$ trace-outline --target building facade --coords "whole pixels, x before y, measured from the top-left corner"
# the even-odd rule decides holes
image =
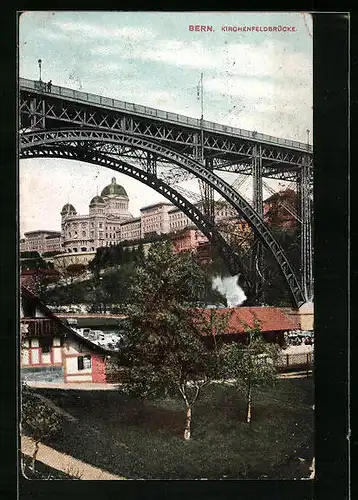
[[[121,241],[136,240],[141,238],[141,217],[137,217],[124,222],[123,222],[118,230],[118,239]]]
[[[185,229],[190,230],[178,238],[175,245],[175,251],[194,250],[201,244],[205,244],[209,241],[193,223],[188,216],[171,203],[164,201],[146,206],[140,209],[140,217],[134,217],[128,212],[129,198],[123,186],[119,185],[113,176],[110,184],[103,189],[100,195],[93,197],[89,204],[89,213],[85,215],[78,214],[74,206],[69,203],[65,204],[61,211],[61,232],[55,231],[33,231],[25,233],[25,238],[20,241],[20,251],[37,251],[41,254],[47,252],[57,252],[59,259],[68,255],[88,255],[91,261],[97,248],[115,245],[122,241],[130,241],[143,239],[155,234],[159,235],[164,234],[181,232]],[[249,227],[245,221],[239,219],[231,206],[227,202],[215,202],[215,221],[222,226],[228,225],[226,231],[242,232]]]
[[[298,214],[299,212],[298,208],[299,200],[297,193],[291,189],[287,189],[276,193],[264,200],[264,217],[267,223],[289,231],[297,229],[299,220]]]
[[[82,337],[66,325],[43,304],[34,293],[24,286],[21,286],[21,295],[20,324],[21,346],[21,378],[25,381],[56,383],[87,382],[102,383],[106,382],[106,357],[112,353],[100,346]]]
[[[24,233],[24,238],[20,240],[20,252],[31,252],[36,251],[40,254],[47,252],[57,251],[60,252],[61,250],[61,232],[57,231],[45,230],[38,230]]]
[[[68,203],[61,209],[61,243],[62,251],[70,253],[89,252],[94,251],[100,247],[115,245],[121,240],[121,223],[134,217],[128,211],[129,198],[124,188],[120,185],[116,183],[116,179],[113,177],[110,184],[103,189],[100,196],[96,195],[89,203],[89,215],[78,215],[74,206]]]
[[[164,234],[170,232],[169,217],[169,212],[174,206],[173,204],[166,202],[162,202],[150,205],[149,205],[140,209],[141,215],[141,238],[144,238],[149,235],[154,233],[157,234]]]
[[[174,253],[187,252],[197,252],[199,247],[209,242],[208,238],[198,229],[192,226],[188,226],[182,230],[173,234],[172,240]]]

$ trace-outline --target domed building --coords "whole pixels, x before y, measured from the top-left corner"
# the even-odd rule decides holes
[[[99,247],[114,245],[120,241],[121,229],[121,223],[133,218],[133,217],[128,211],[129,199],[124,187],[116,183],[116,178],[113,177],[110,184],[103,189],[100,196],[98,194],[92,198],[89,204],[89,215],[79,215],[73,205],[68,203],[61,209],[61,246],[64,252],[72,253],[85,252],[93,252]]]

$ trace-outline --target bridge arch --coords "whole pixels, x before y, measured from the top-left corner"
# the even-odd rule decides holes
[[[65,129],[27,132],[20,135],[20,158],[39,157],[58,157],[81,160],[102,165],[117,170],[119,164],[114,168],[115,162],[121,162],[124,169],[125,162],[102,154],[90,145],[98,146],[109,144],[118,144],[150,152],[186,170],[205,182],[212,187],[247,221],[267,249],[271,252],[279,267],[286,281],[295,304],[299,307],[304,301],[304,295],[298,280],[282,248],[273,235],[269,227],[260,216],[238,192],[222,179],[199,162],[172,149],[159,143],[127,133],[106,131],[93,129]],[[168,195],[162,194],[167,197],[178,193],[163,182],[161,188],[168,188]],[[152,182],[160,181],[156,175],[151,174],[148,178]],[[208,226],[203,230],[213,233],[213,225],[209,230]],[[81,144],[88,144],[88,147],[82,148],[75,147]],[[138,169],[143,175],[145,170]],[[151,186],[159,192],[155,187]]]
[[[232,250],[230,246],[212,223],[189,201],[181,194],[173,188],[152,174],[121,160],[93,151],[93,155],[86,157],[86,162],[106,167],[131,177],[143,183],[152,188],[165,197],[184,212],[209,239],[219,245],[228,268],[231,273],[239,275],[239,283],[244,289],[251,286],[238,257]],[[22,159],[31,158],[62,158],[80,161],[75,148],[63,150],[55,146],[43,151],[35,148],[31,150],[31,154],[23,156]]]

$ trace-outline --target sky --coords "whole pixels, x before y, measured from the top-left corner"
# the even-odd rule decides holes
[[[139,12],[34,12],[28,11],[21,15],[19,25],[19,76],[35,80],[39,78],[38,58],[42,59],[42,79],[58,85],[153,107],[197,118],[201,115],[200,103],[197,98],[197,86],[202,71],[204,91],[204,119],[284,138],[307,142],[307,129],[312,133],[312,19],[308,13],[227,13],[193,12],[187,13]],[[20,233],[37,229],[60,230],[60,210],[68,200],[74,205],[78,213],[87,214],[89,201],[108,184],[113,176],[124,186],[130,199],[129,210],[136,217],[143,206],[163,199],[159,194],[135,180],[105,168],[69,160],[43,159],[20,160]],[[225,32],[220,28],[225,26],[295,26],[296,32]],[[212,32],[189,32],[189,25],[208,25],[214,27]],[[197,192],[197,184],[189,180],[184,186]],[[235,178],[231,175],[225,178],[231,184]],[[250,180],[245,185],[250,197]]]

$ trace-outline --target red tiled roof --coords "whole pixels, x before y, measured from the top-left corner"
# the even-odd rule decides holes
[[[255,317],[261,323],[261,332],[282,331],[292,330],[297,328],[297,321],[294,316],[291,316],[278,307],[238,307],[236,308],[227,308],[215,309],[215,313],[219,315],[223,315],[231,312],[231,316],[229,319],[226,334],[245,333],[245,325],[247,325],[251,328],[254,327]],[[202,309],[201,312],[209,319],[212,309]]]

